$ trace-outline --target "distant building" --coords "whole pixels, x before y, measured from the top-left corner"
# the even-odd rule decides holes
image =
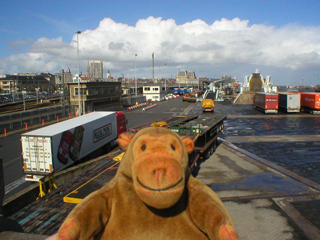
[[[196,79],[196,76],[194,71],[188,71],[187,74],[188,79]]]
[[[176,83],[188,83],[193,82],[196,78],[195,72],[193,71],[187,71],[183,69],[180,69],[177,74],[176,79]]]
[[[152,100],[153,101],[161,101],[166,93],[162,92],[162,87],[160,86],[144,86],[143,89],[143,96],[146,97],[146,101]]]
[[[40,92],[44,92],[53,93],[55,90],[55,76],[49,73],[30,73],[20,74],[21,73],[12,75],[4,74],[0,75],[0,92],[5,93],[12,94],[22,92],[30,93],[34,93],[38,90]]]
[[[79,76],[78,74],[75,74],[72,81],[73,83],[77,83],[78,81],[78,75],[80,79],[80,82],[88,82],[91,80],[87,77],[82,75]]]
[[[58,73],[55,74],[55,84],[57,89],[61,94],[63,89],[64,89],[64,93],[68,92],[67,91],[67,90],[68,85],[66,84],[73,81],[73,78],[70,69],[68,69],[66,73],[63,68],[62,71]]]
[[[93,60],[89,66],[89,63],[88,63],[86,75],[90,80],[95,81],[102,81],[103,79],[103,61],[97,60]]]
[[[70,105],[75,105],[79,110],[79,97],[78,93],[81,92],[80,101],[82,113],[87,113],[87,112],[112,109],[113,108],[118,109],[120,108],[121,86],[121,82],[105,82],[101,81],[97,82],[87,81],[80,81],[80,91],[79,90],[77,81],[73,83],[68,83]]]
[[[65,72],[63,68],[61,72],[55,74],[55,84],[58,85],[65,83],[65,84],[69,82],[72,82],[73,81],[73,77],[71,73],[70,69],[69,69]]]
[[[180,69],[177,74],[176,78],[176,82],[179,83],[186,83],[188,82],[187,71],[183,69]]]
[[[106,81],[113,81],[114,79],[111,75],[110,71],[108,70],[106,77]]]

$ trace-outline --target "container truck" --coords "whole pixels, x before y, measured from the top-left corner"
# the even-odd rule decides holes
[[[254,98],[253,107],[256,109],[265,113],[277,113],[278,111],[278,94],[270,93],[255,93]]]
[[[180,93],[180,89],[178,88],[174,88],[174,90],[173,94],[179,94]]]
[[[186,93],[190,93],[190,89],[186,88],[181,88],[179,93],[181,94],[179,95],[184,95]]]
[[[184,88],[180,88],[179,90],[179,94],[182,95],[184,95],[186,93],[186,89]]]
[[[54,172],[58,172],[82,160],[91,153],[101,148],[109,149],[117,143],[117,139],[120,134],[127,131],[127,121],[123,112],[94,112],[75,118],[58,123],[29,132],[21,135],[21,144],[22,150],[23,168],[26,180],[31,181],[39,181],[44,177]]]
[[[295,112],[300,112],[300,94],[296,93],[278,93],[279,97],[279,110],[281,110],[288,113]]]
[[[312,92],[306,93],[308,92],[302,92],[300,93],[301,97],[301,111],[306,112],[308,112],[312,114],[320,114],[320,93]]]

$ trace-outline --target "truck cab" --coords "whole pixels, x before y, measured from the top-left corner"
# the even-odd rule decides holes
[[[205,112],[214,112],[214,103],[212,99],[203,99],[202,104],[202,111]]]
[[[117,128],[118,136],[122,133],[127,132],[127,126],[128,122],[126,118],[125,119],[125,115],[124,112],[120,111],[118,111],[116,112],[117,124]]]
[[[196,102],[197,94],[194,92],[190,93],[189,96],[188,101],[191,102]]]

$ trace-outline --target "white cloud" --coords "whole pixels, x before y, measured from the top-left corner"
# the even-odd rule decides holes
[[[110,70],[116,77],[123,73],[127,76],[133,76],[135,55],[137,53],[137,74],[147,74],[146,77],[151,77],[151,54],[155,52],[155,59],[158,75],[166,76],[175,75],[180,68],[196,71],[197,75],[212,77],[216,75],[220,76],[225,74],[233,76],[237,75],[238,79],[243,79],[244,75],[252,74],[256,68],[269,70],[264,75],[272,74],[274,80],[282,78],[286,72],[293,74],[296,70],[298,78],[304,71],[306,77],[309,73],[310,79],[319,70],[320,62],[320,27],[307,27],[295,25],[288,25],[278,28],[271,26],[260,24],[249,25],[249,20],[243,20],[236,18],[231,20],[223,19],[213,22],[211,25],[199,19],[178,26],[173,19],[164,20],[160,18],[150,17],[146,19],[141,19],[133,26],[116,22],[109,18],[104,18],[96,29],[83,31],[79,36],[81,67],[84,73],[88,60],[103,60],[105,72]],[[57,72],[64,68],[70,67],[74,73],[77,69],[77,38],[75,34],[71,43],[66,43],[60,38],[53,39],[41,38],[34,42],[25,54],[14,55],[4,59],[0,59],[0,72],[10,73],[15,72],[31,72],[44,71]]]

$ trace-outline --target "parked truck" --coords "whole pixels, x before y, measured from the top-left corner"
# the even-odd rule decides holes
[[[25,179],[29,181],[38,181],[44,177],[54,172],[58,172],[82,160],[91,153],[101,148],[109,149],[117,143],[117,139],[120,133],[127,131],[127,121],[123,112],[106,112],[94,112],[75,118],[58,123],[29,132],[21,135],[21,140],[23,164]]]
[[[278,98],[279,98],[278,94],[272,93],[255,93],[254,98],[253,107],[256,109],[265,113],[277,113],[278,111],[278,102],[279,102]]]
[[[296,93],[287,93],[283,92],[285,93],[278,93],[279,97],[279,110],[281,110],[288,113],[296,112],[300,112],[301,105],[300,104],[300,94]]]
[[[314,92],[302,92],[300,93],[301,97],[301,111],[306,112],[308,112],[312,114],[320,114],[320,93]]]
[[[198,97],[197,93],[193,92],[192,92],[188,94],[190,95],[189,96],[187,101],[190,102],[196,102],[197,100],[197,95]]]
[[[182,99],[182,101],[189,101],[189,99],[191,95],[190,93],[184,93]]]
[[[224,121],[227,117],[223,115],[222,116],[218,115],[211,117],[194,115],[185,116],[181,115],[161,119],[159,122],[155,122],[147,123],[128,130],[130,131],[137,132],[142,129],[146,127],[154,126],[159,127],[166,127],[179,134],[181,137],[186,136],[194,140],[195,147],[194,151],[189,155],[189,166],[194,175],[197,171],[197,168],[202,161],[208,158],[213,154],[216,149],[217,145],[217,139],[220,134],[224,131]]]
[[[212,99],[203,99],[202,102],[202,112],[212,112],[213,114],[214,110],[214,106],[215,107],[214,103]]]

